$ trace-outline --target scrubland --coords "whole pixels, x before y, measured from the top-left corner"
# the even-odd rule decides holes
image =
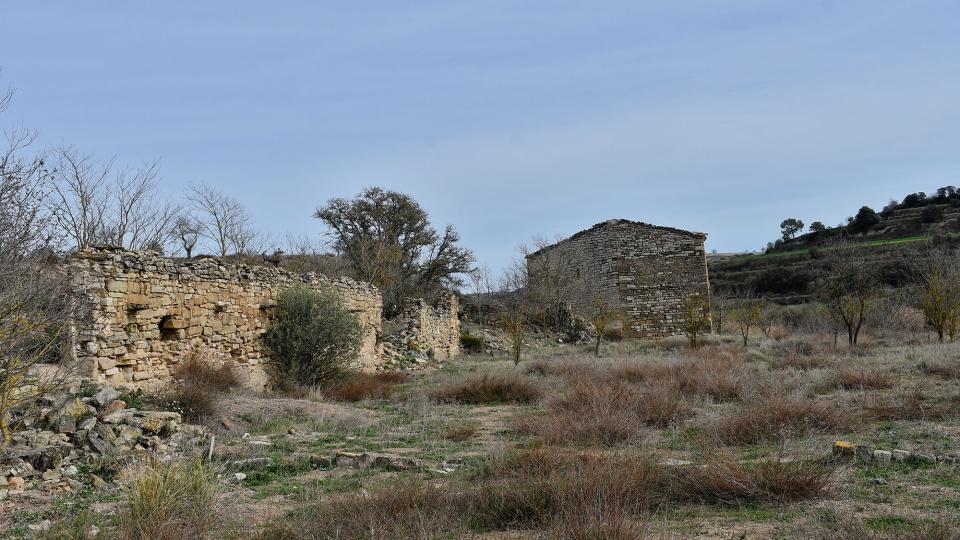
[[[531,350],[520,364],[495,356],[467,356],[423,372],[360,375],[336,385],[289,396],[253,395],[235,388],[226,374],[195,373],[196,387],[207,388],[199,420],[217,437],[214,450],[177,463],[139,463],[111,487],[93,487],[8,519],[11,536],[161,538],[384,538],[960,538],[960,474],[951,456],[960,450],[960,347],[923,336],[866,337],[857,349],[835,348],[826,336],[793,335],[777,340],[755,338],[744,348],[734,336],[712,336],[696,351],[680,340],[607,343],[598,359],[587,344],[544,346]],[[898,449],[942,458],[877,463],[831,452],[836,439],[884,450]],[[51,523],[45,532],[32,533],[28,524],[45,519]]]

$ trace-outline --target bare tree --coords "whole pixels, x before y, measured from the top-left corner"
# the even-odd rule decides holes
[[[51,194],[48,207],[57,228],[73,249],[84,250],[101,241],[107,234],[106,220],[109,203],[109,194],[107,189],[112,163],[98,164],[92,156],[79,154],[75,148],[65,147],[56,151],[57,161],[50,177],[51,183]]]
[[[881,294],[878,266],[862,247],[846,246],[841,245],[827,251],[830,255],[821,278],[820,295],[821,299],[828,307],[837,321],[841,323],[847,333],[849,346],[854,347],[858,344],[860,333],[871,312],[877,307]]]
[[[710,306],[708,297],[697,293],[693,293],[683,299],[682,306],[682,310],[684,315],[683,328],[688,338],[691,348],[696,349],[700,347],[700,339],[702,335],[710,331],[711,322],[710,315]]]
[[[591,320],[593,324],[595,345],[594,352],[596,357],[600,357],[600,348],[603,341],[615,324],[623,320],[623,316],[600,298],[599,294],[593,302],[592,307]]]
[[[551,247],[553,243],[543,238],[534,238],[533,247],[521,246],[520,250],[526,261],[528,277],[528,295],[543,323],[557,330],[563,330],[569,323],[570,314],[569,310],[570,294],[579,279],[573,270],[571,264],[571,254],[561,246]]]
[[[470,280],[474,303],[476,304],[476,315],[477,321],[480,325],[480,350],[484,350],[485,331],[490,312],[484,308],[484,301],[490,302],[495,288],[493,282],[491,271],[488,266],[479,266],[468,274]]]
[[[54,219],[46,210],[44,203],[49,172],[45,169],[43,156],[25,155],[34,138],[27,132],[18,130],[7,134],[7,147],[0,156],[0,448],[8,445],[17,426],[16,411],[31,402],[34,397],[61,386],[72,365],[65,358],[64,342],[78,305],[67,279],[62,273],[51,270],[50,230]],[[0,98],[0,112],[9,102],[9,97]]]
[[[199,184],[191,187],[188,195],[188,199],[192,205],[201,226],[202,235],[210,240],[213,244],[217,254],[222,257],[249,247],[250,242],[251,218],[244,206],[237,200],[222,192],[204,184]]]
[[[528,294],[529,290],[527,272],[523,261],[515,261],[513,265],[506,270],[500,280],[498,296],[503,300],[503,307],[499,315],[499,323],[501,328],[507,335],[509,348],[515,365],[519,364],[524,346],[528,323],[528,312],[531,302]]]
[[[728,312],[727,318],[732,321],[741,335],[744,347],[748,346],[751,329],[761,325],[762,315],[762,310],[761,303],[753,291],[747,289],[743,289],[734,294],[736,298],[733,302],[733,306]]]
[[[933,251],[919,260],[924,261],[918,264],[917,272],[920,277],[920,282],[917,292],[917,303],[926,318],[927,322],[937,334],[938,341],[942,343],[946,335],[952,342],[955,338],[960,324],[960,265],[960,258],[948,250]]]
[[[194,217],[188,214],[184,214],[177,217],[173,224],[171,231],[172,235],[183,249],[185,253],[186,258],[191,259],[193,250],[199,240],[201,230],[201,226]]]
[[[104,163],[97,162],[91,155],[82,155],[75,148],[65,147],[57,151],[57,164],[51,175],[51,194],[48,200],[48,207],[55,224],[72,249],[84,250],[95,244],[105,244],[133,250],[155,249],[162,252],[169,241],[171,225],[179,214],[178,206],[157,196],[159,165],[156,161],[135,169],[116,171],[112,160]]]

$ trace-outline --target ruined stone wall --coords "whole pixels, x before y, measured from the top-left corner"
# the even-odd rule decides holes
[[[598,297],[623,315],[625,335],[632,337],[659,337],[682,334],[685,316],[682,307],[684,299],[695,293],[709,297],[710,291],[704,247],[705,234],[623,220],[612,220],[597,225],[570,238],[532,254],[526,262],[533,281],[538,270],[548,264],[559,265],[567,274],[566,294],[574,312],[588,318]]]
[[[94,379],[112,384],[154,385],[169,381],[177,365],[193,350],[207,349],[217,351],[233,361],[246,376],[248,384],[257,388],[266,382],[265,364],[270,357],[260,338],[268,326],[280,291],[297,283],[317,287],[331,286],[341,295],[347,308],[356,314],[365,331],[358,367],[372,370],[380,363],[382,299],[376,287],[357,283],[347,278],[332,280],[317,274],[295,275],[275,268],[228,264],[212,258],[180,261],[149,254],[109,250],[80,252],[72,257],[69,270],[76,286],[85,293],[93,313],[92,324],[76,329],[74,338],[77,360],[89,368]]]
[[[407,301],[401,314],[397,320],[399,331],[389,338],[396,350],[405,353],[420,354],[437,361],[445,361],[459,356],[460,329],[458,297],[451,294],[440,299],[436,306],[432,306],[422,299],[411,299]]]

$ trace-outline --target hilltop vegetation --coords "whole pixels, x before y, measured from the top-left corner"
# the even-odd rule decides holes
[[[781,225],[781,239],[768,244],[768,253],[782,252],[827,245],[841,241],[865,242],[871,240],[886,240],[933,236],[960,232],[960,190],[953,186],[946,186],[937,189],[935,194],[929,196],[924,192],[917,192],[905,196],[902,201],[892,200],[879,212],[868,206],[862,206],[854,216],[847,218],[846,223],[831,228],[818,221],[811,223],[807,233],[799,235],[805,225],[802,220],[788,217]]]
[[[709,262],[712,288],[722,294],[739,289],[749,289],[758,295],[782,303],[801,303],[811,300],[816,293],[818,278],[825,273],[825,257],[832,252],[856,249],[875,263],[881,286],[897,289],[915,282],[918,268],[932,251],[954,251],[960,244],[960,190],[950,185],[938,189],[932,197],[922,192],[909,194],[901,201],[892,201],[879,212],[865,205],[843,225],[828,227],[818,221],[811,223],[805,234],[798,234],[805,226],[804,221],[794,218],[785,219],[781,226],[782,238],[768,244],[766,254],[746,254],[729,257],[712,257]]]

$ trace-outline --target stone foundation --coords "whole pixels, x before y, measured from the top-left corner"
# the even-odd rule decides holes
[[[267,328],[280,290],[302,283],[315,288],[331,287],[340,294],[348,308],[356,314],[365,332],[357,368],[375,370],[382,360],[381,332],[382,300],[377,288],[345,278],[332,280],[318,274],[296,275],[275,268],[228,264],[212,258],[181,261],[150,254],[101,249],[76,253],[68,267],[75,284],[85,293],[92,311],[92,323],[76,328],[73,338],[77,360],[87,365],[94,380],[115,384],[154,386],[169,381],[178,364],[193,350],[213,350],[232,360],[252,387],[262,387],[266,382],[265,364],[270,358],[260,338]]]

